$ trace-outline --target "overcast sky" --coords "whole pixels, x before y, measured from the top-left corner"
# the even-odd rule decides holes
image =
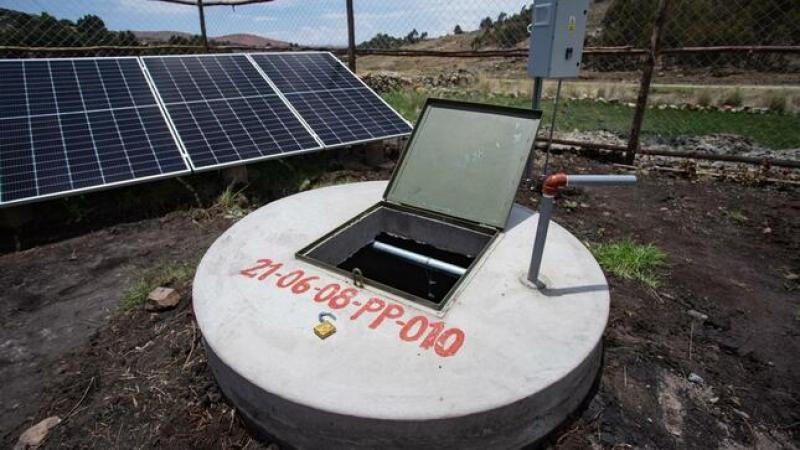
[[[346,43],[345,0],[275,0],[271,3],[233,7],[224,6],[206,7],[206,17],[209,36],[216,36],[234,33],[252,33],[287,41],[311,45],[342,45]],[[476,29],[481,18],[489,16],[495,19],[500,12],[512,13],[517,12],[530,1],[520,0],[355,0],[357,41],[361,42],[380,32],[402,37],[415,27],[421,32],[426,31],[432,36],[449,33],[457,23],[467,30]],[[74,20],[86,14],[99,15],[109,28],[115,30],[166,30],[199,33],[196,8],[151,0],[0,0],[0,7],[35,13],[47,12],[59,18]]]

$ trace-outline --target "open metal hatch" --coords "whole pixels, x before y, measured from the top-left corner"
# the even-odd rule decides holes
[[[437,99],[428,99],[381,201],[298,252],[296,256],[330,270],[351,274],[356,271],[366,282],[432,308],[441,309],[493,240],[505,227],[526,162],[532,148],[541,118],[539,111]]]

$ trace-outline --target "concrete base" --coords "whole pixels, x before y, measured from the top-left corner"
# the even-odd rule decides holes
[[[379,201],[386,184],[382,181],[329,187],[284,198],[250,214],[219,238],[201,261],[194,283],[194,308],[209,355],[209,363],[223,391],[256,428],[282,442],[297,448],[516,448],[540,439],[562,422],[585,399],[600,368],[602,335],[608,316],[609,299],[606,281],[597,263],[578,240],[556,224],[551,225],[542,271],[549,288],[542,292],[524,284],[537,218],[524,208],[514,207],[507,231],[499,235],[441,312],[369,286],[355,289],[350,279],[294,258],[295,252]],[[312,332],[320,312],[334,313],[337,332],[323,341]]]

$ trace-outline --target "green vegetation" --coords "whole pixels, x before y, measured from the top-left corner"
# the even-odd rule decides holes
[[[479,25],[480,32],[474,39],[471,45],[473,49],[477,49],[489,46],[508,48],[514,47],[529,36],[528,29],[531,19],[531,7],[523,6],[519,13],[508,15],[505,13],[500,13],[495,21],[488,17],[484,18]]]
[[[787,107],[787,97],[780,93],[774,92],[776,93],[772,93],[767,97],[766,104],[770,111],[779,114],[785,114]]]
[[[0,45],[9,46],[54,47],[73,47],[102,45],[135,46],[141,45],[131,31],[109,31],[100,17],[93,15],[87,15],[80,18],[75,22],[64,19],[60,20],[44,12],[40,15],[33,15],[0,8]]]
[[[357,47],[364,49],[390,49],[412,44],[422,41],[428,37],[428,33],[426,32],[419,33],[416,29],[414,29],[404,37],[400,38],[383,33],[379,33],[372,38],[359,44]]]
[[[741,90],[738,88],[729,91],[724,97],[721,102],[721,105],[724,105],[737,107],[741,106],[743,102],[743,98]]]
[[[741,224],[745,223],[749,221],[748,217],[740,210],[735,210],[723,209],[723,215],[729,219],[733,221]]]
[[[797,125],[798,115],[733,113],[718,111],[700,111],[665,109],[650,109],[647,113],[642,132],[643,136],[657,136],[661,138],[675,138],[681,136],[699,136],[718,133],[736,134],[747,137],[757,144],[774,149],[800,148],[800,129]],[[587,100],[563,101],[556,120],[557,130],[606,130],[625,137],[629,132],[634,109],[620,104],[610,104]],[[423,91],[394,91],[384,94],[384,98],[409,120],[414,121],[422,108],[428,93]],[[448,98],[526,108],[531,107],[528,96],[492,95],[477,91],[444,95]],[[552,114],[552,102],[543,102],[544,118]]]
[[[199,260],[188,262],[176,262],[166,263],[150,270],[145,273],[129,287],[124,291],[121,303],[122,308],[126,310],[131,310],[135,308],[140,307],[146,302],[148,294],[154,289],[161,286],[177,288],[189,282],[195,273]]]
[[[717,46],[784,45],[800,45],[800,36],[797,32],[797,22],[800,17],[800,1],[780,0],[763,2],[746,0],[675,0],[669,4],[669,16],[663,34],[662,44],[664,48]],[[588,39],[587,45],[610,46],[630,45],[644,49],[649,46],[653,20],[658,4],[658,0],[615,0],[609,7],[603,19],[601,32],[597,37]],[[784,71],[789,60],[785,55],[760,55],[756,57],[744,57],[738,54],[694,55],[676,55],[669,57],[672,63],[696,66],[719,66],[727,64],[764,70],[774,69]],[[630,62],[622,58],[605,58],[604,70],[613,70]]]
[[[639,281],[649,287],[655,289],[661,284],[658,270],[664,266],[666,257],[665,253],[653,244],[639,244],[629,240],[624,240],[613,243],[591,245],[590,249],[604,270],[619,278]]]
[[[176,35],[172,35],[168,40],[167,44],[172,45],[198,46],[205,45],[201,35],[194,35],[187,37]],[[219,44],[224,42],[216,42]]]
[[[224,217],[231,219],[239,219],[245,216],[249,211],[248,207],[249,202],[246,196],[241,192],[245,189],[238,191],[234,191],[232,186],[228,186],[217,198],[215,206],[221,209]]]
[[[708,90],[700,90],[698,95],[697,96],[696,103],[701,106],[706,107],[710,106],[712,102],[712,98],[711,95]]]

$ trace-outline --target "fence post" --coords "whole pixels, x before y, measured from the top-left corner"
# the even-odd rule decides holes
[[[206,26],[204,13],[203,0],[197,0],[197,3],[199,15],[199,19],[202,39],[205,50],[207,53],[209,50],[209,46],[207,34],[206,30]]]
[[[355,72],[356,70],[355,36],[354,23],[354,15],[353,0],[346,0],[348,36],[348,65],[351,71]]]
[[[626,155],[626,163],[633,164],[639,145],[640,134],[646,110],[652,77],[656,63],[664,24],[666,20],[669,0],[660,0],[657,9],[653,26],[650,43],[650,48],[646,58],[641,79],[636,107],[633,119]]]

